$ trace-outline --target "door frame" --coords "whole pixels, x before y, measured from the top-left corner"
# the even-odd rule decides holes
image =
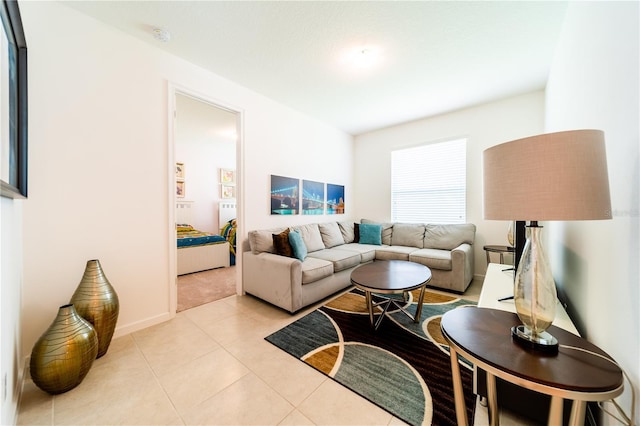
[[[212,97],[187,87],[168,81],[168,144],[167,166],[168,178],[167,183],[168,201],[168,219],[167,223],[169,247],[169,276],[170,280],[169,297],[169,313],[175,317],[177,306],[177,251],[175,222],[176,218],[175,208],[177,199],[175,191],[175,157],[176,137],[175,133],[176,127],[176,95],[178,94],[190,97],[207,104],[236,114],[236,130],[237,134],[236,145],[236,216],[237,220],[236,239],[236,294],[243,295],[242,282],[242,257],[238,255],[242,242],[239,236],[243,235],[242,230],[244,222],[244,204],[243,200],[244,190],[244,110],[236,106]]]

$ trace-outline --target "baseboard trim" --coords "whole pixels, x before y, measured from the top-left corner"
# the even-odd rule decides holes
[[[125,325],[122,327],[117,327],[114,333],[113,338],[121,337],[146,328],[155,325],[165,322],[173,318],[176,315],[169,312],[166,312],[159,315],[145,319],[140,321]]]

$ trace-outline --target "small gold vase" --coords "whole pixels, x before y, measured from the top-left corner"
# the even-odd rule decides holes
[[[119,301],[116,293],[103,272],[99,260],[94,260],[87,261],[83,277],[73,295],[70,302],[74,304],[78,314],[91,323],[96,330],[99,346],[97,356],[98,358],[104,355],[107,351],[114,333],[119,312]]]
[[[43,390],[51,394],[59,394],[70,390],[80,384],[90,369],[98,351],[98,341],[96,333],[91,324],[78,315],[72,304],[68,304],[60,307],[57,315],[53,322],[33,347],[30,360],[30,373],[34,383]]]

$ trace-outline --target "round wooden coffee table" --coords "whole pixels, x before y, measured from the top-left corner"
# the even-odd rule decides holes
[[[377,330],[391,305],[393,305],[399,309],[415,322],[419,322],[421,314],[426,284],[431,280],[432,276],[430,269],[423,265],[413,262],[398,260],[376,261],[358,267],[351,273],[351,283],[357,288],[365,292],[371,325]],[[383,297],[383,301],[374,303],[372,294],[403,294],[403,303],[407,303],[407,292],[420,288],[420,292],[416,314],[412,315],[396,299]],[[385,306],[377,322],[374,317],[374,309],[379,306]]]

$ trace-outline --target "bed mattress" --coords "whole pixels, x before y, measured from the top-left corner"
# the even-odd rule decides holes
[[[177,226],[177,247],[180,248],[223,243],[227,240],[222,236],[208,233],[194,229],[191,225],[186,225],[182,224]]]

